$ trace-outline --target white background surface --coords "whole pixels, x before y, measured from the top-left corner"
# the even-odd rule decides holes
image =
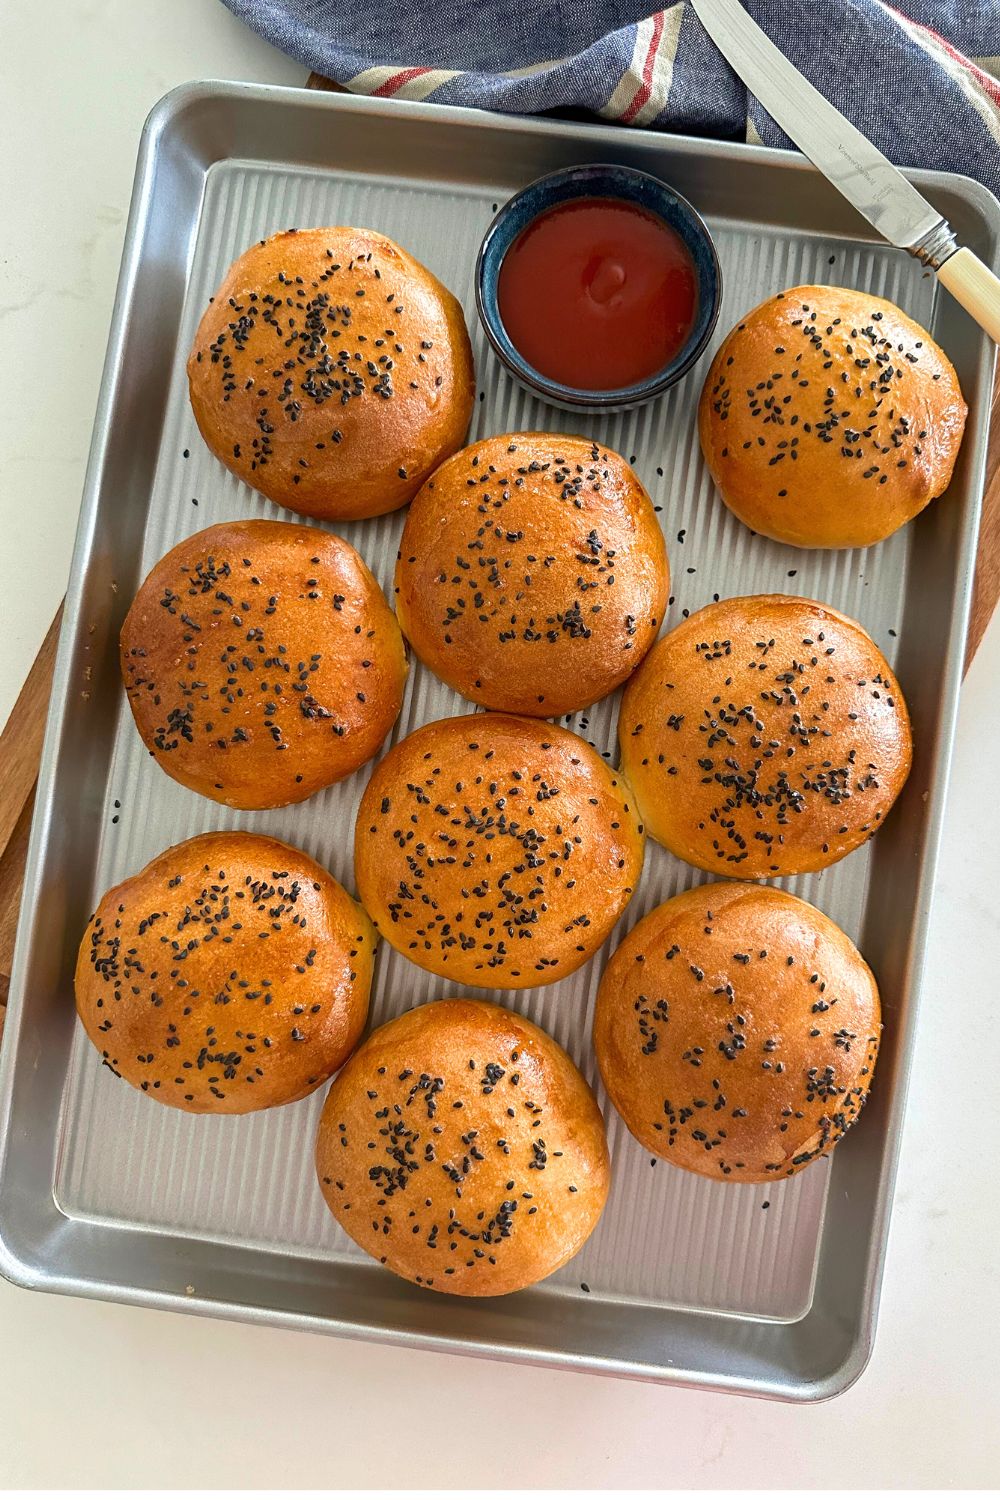
[[[877,1344],[870,1368],[851,1392],[822,1407],[803,1408],[386,1349],[311,1336],[30,1294],[0,1283],[0,1486],[580,1487],[991,1486],[1000,1483],[1000,1199],[996,1139],[1000,814],[996,772],[1000,725],[1000,618],[990,631],[966,683]],[[0,659],[0,723],[6,716],[65,587],[140,127],[150,106],[172,85],[201,76],[302,83],[305,70],[255,39],[215,0],[66,0],[57,6],[6,0],[0,60],[0,334],[8,376],[0,413],[0,611],[5,649]]]

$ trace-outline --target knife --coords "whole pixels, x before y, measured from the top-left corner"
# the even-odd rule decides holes
[[[705,31],[749,90],[802,152],[883,237],[934,270],[938,279],[994,341],[1000,342],[1000,279],[968,248],[959,246],[949,225],[901,172],[824,97],[798,70],[745,11],[739,0],[690,0]]]

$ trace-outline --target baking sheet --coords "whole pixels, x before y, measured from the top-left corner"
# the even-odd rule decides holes
[[[829,1394],[859,1371],[869,1343],[913,1017],[915,982],[946,772],[972,558],[992,355],[983,338],[912,259],[862,237],[867,233],[812,170],[782,154],[577,126],[241,86],[197,85],[168,96],[147,133],[55,687],[60,706],[50,724],[14,984],[2,1083],[10,1108],[0,1200],[0,1269],[35,1284],[319,1326],[794,1396]],[[615,1181],[602,1224],[580,1255],[537,1290],[478,1309],[400,1284],[366,1261],[327,1213],[314,1178],[311,1143],[325,1090],[296,1105],[243,1118],[201,1119],[166,1110],[111,1077],[72,1020],[72,955],[86,916],[102,891],[173,842],[209,828],[257,828],[305,848],[352,890],[352,821],[369,769],[296,807],[250,814],[215,806],[167,779],[142,748],[118,681],[115,636],[143,574],[184,535],[235,515],[295,519],[236,480],[204,448],[187,401],[184,359],[201,312],[229,264],[248,243],[284,227],[356,222],[387,232],[432,269],[464,302],[480,375],[470,438],[533,427],[590,434],[632,460],[659,511],[671,560],[673,597],[665,629],[718,595],[780,591],[818,598],[862,620],[899,674],[913,713],[918,756],[908,789],[879,839],[825,872],[777,882],[820,906],[862,946],[882,985],[887,1031],[873,1101],[836,1156],[791,1179],[761,1186],[708,1182],[654,1160],[631,1138],[603,1096],[588,1037],[603,956],[556,985],[518,992],[474,991],[529,1015],[565,1046],[597,1089],[609,1128]],[[950,496],[879,548],[812,554],[752,537],[716,497],[698,449],[695,416],[700,384],[715,348],[741,313],[778,289],[807,281],[841,281],[893,299],[940,337],[957,365],[973,415]],[[690,376],[661,400],[636,412],[599,417],[556,412],[514,385],[489,351],[474,314],[473,273],[478,243],[498,204],[517,186],[568,161],[612,159],[660,173],[707,215],[725,278],[723,311],[711,346]],[[372,1023],[461,988],[422,972],[382,943],[373,988]],[[703,877],[650,842],[641,884],[605,952],[652,906]],[[998,205],[974,183],[930,177],[971,240],[989,255],[997,241]],[[415,660],[392,743],[426,720],[469,710],[466,703]],[[402,514],[333,527],[363,554],[389,595]],[[619,694],[564,721],[612,759]],[[13,1089],[28,1067],[32,1034],[44,1051],[45,1089]],[[49,1226],[26,1255],[14,1247],[43,1219]],[[248,1276],[256,1296],[235,1296],[236,1268]],[[154,1250],[184,1274],[158,1271]],[[45,1139],[27,1148],[18,1126]]]

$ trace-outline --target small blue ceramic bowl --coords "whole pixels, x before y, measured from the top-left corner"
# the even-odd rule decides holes
[[[703,352],[717,321],[722,299],[721,269],[710,232],[693,206],[661,181],[639,170],[615,164],[592,164],[563,169],[538,178],[505,203],[488,228],[479,253],[476,270],[477,309],[487,337],[504,366],[523,385],[552,404],[569,409],[618,410],[640,405],[657,397],[682,378]],[[570,200],[597,197],[629,201],[660,217],[680,236],[692,257],[697,274],[698,307],[689,338],[666,367],[634,385],[610,390],[586,390],[567,386],[542,374],[526,361],[509,338],[500,315],[498,300],[499,273],[503,258],[520,233],[543,212]]]

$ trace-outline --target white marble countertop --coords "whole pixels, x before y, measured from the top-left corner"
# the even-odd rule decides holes
[[[825,1406],[804,1408],[427,1354],[28,1293],[0,1282],[0,1484],[13,1486],[552,1487],[991,1486],[1000,1483],[997,1353],[1000,1330],[1000,1210],[993,1098],[974,1070],[993,1067],[983,1015],[997,1006],[995,957],[1000,936],[1000,799],[980,781],[1000,742],[1000,618],[989,631],[965,687],[877,1342],[870,1368],[851,1391]],[[304,83],[304,69],[262,44],[212,0],[79,0],[51,9],[11,0],[5,8],[0,123],[3,216],[0,325],[8,368],[30,371],[26,399],[0,403],[0,481],[4,526],[0,579],[5,648],[0,664],[0,723],[5,719],[65,587],[139,135],[147,110],[170,86],[199,76]]]

